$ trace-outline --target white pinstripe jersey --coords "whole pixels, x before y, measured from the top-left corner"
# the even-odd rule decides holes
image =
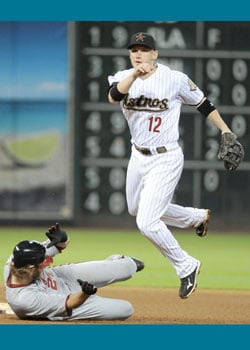
[[[150,147],[157,147],[177,142],[179,138],[179,121],[181,108],[182,104],[186,104],[195,106],[200,103],[205,94],[195,85],[187,75],[181,72],[173,70],[163,64],[158,64],[158,67],[152,75],[145,79],[137,78],[131,87],[128,94],[120,104],[124,115],[128,123],[131,135],[131,142],[139,146]],[[133,68],[126,70],[117,72],[115,75],[107,77],[110,84],[120,81],[132,74]]]

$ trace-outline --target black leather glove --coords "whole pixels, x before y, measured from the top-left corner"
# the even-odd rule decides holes
[[[47,248],[49,248],[54,245],[56,245],[59,243],[63,243],[67,241],[68,239],[67,233],[65,231],[61,230],[58,223],[55,223],[57,224],[51,226],[46,234],[48,238],[49,238],[51,242],[48,244]]]
[[[97,292],[97,288],[92,284],[88,283],[87,281],[83,281],[79,279],[77,279],[77,281],[80,285],[82,290],[85,294],[90,295],[95,294]]]

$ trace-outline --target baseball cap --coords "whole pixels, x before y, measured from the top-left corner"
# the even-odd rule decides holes
[[[156,46],[154,38],[150,34],[142,32],[138,32],[140,33],[133,34],[130,39],[129,46],[128,44],[127,49],[132,49],[130,48],[136,45],[143,45],[148,47],[155,51],[156,47]]]

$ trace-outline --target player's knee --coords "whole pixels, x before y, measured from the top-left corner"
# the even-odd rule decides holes
[[[128,213],[132,216],[136,216],[137,214],[137,210],[134,208],[128,207]]]
[[[137,216],[136,221],[137,226],[140,231],[143,235],[147,236],[147,234],[151,231],[153,227],[152,223],[147,220],[146,221],[144,217],[143,219],[139,216]]]
[[[133,315],[134,311],[134,309],[130,302],[129,302],[125,300],[117,300],[115,301],[119,303],[116,308],[114,307],[111,313],[107,316],[102,318],[104,319],[117,320],[124,320],[128,318]]]
[[[127,301],[124,301],[123,308],[121,311],[120,309],[122,316],[123,314],[122,319],[126,319],[132,316],[134,312],[134,309],[131,303]]]

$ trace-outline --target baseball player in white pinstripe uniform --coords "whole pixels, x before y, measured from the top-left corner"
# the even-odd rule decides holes
[[[192,105],[217,126],[223,132],[231,132],[214,106],[204,95],[204,94],[186,74],[179,72],[157,62],[158,53],[154,38],[147,33],[135,33],[131,38],[128,46],[131,63],[133,68],[118,72],[114,75],[108,77],[109,86],[108,99],[110,103],[119,103],[129,126],[131,137],[132,149],[127,171],[126,191],[128,210],[130,214],[136,216],[136,223],[141,233],[148,238],[171,263],[180,279],[179,298],[187,298],[196,288],[196,279],[200,269],[201,262],[184,251],[180,246],[169,229],[168,225],[180,228],[195,228],[198,236],[206,236],[210,214],[210,210],[182,206],[171,203],[175,189],[180,178],[183,168],[184,159],[182,150],[178,143],[179,135],[179,124],[180,112],[182,104]]]

